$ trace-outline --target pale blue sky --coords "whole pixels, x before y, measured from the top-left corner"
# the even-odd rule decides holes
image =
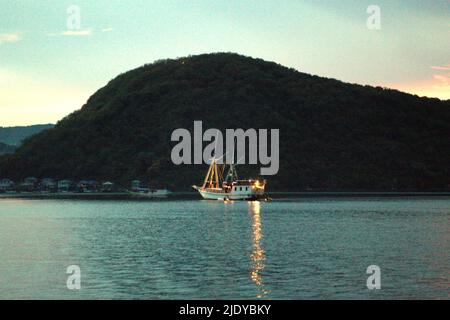
[[[348,82],[393,87],[418,94],[450,99],[450,1],[388,0],[297,1],[201,0],[194,1],[144,0],[47,1],[1,0],[0,6],[0,126],[52,122],[81,107],[90,95],[118,74],[158,59],[221,51],[234,52],[273,61],[312,74],[335,78]],[[77,5],[81,10],[81,29],[78,35],[67,33],[67,7]],[[369,30],[365,24],[369,14],[365,11],[371,3],[381,7],[381,30]]]

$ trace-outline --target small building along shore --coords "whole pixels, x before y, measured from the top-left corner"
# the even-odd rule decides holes
[[[6,178],[0,180],[0,192],[14,191],[15,187],[15,183],[11,180]]]
[[[76,185],[73,181],[69,180],[61,180],[59,181],[57,186],[58,192],[63,193],[73,192],[76,191]]]
[[[60,180],[56,180],[52,178],[44,178],[40,180],[34,177],[28,177],[23,180],[24,181],[16,182],[8,178],[4,178],[0,179],[0,193],[79,193],[110,193],[124,191],[124,189],[119,187],[113,182],[107,181],[100,183],[94,180],[83,180],[76,182],[66,179]]]

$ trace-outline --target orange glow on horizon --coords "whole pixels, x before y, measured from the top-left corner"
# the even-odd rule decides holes
[[[432,98],[438,98],[442,100],[450,99],[450,65],[445,65],[443,66],[431,66],[430,68],[433,72],[428,79],[407,82],[405,83],[391,83],[384,85],[384,86],[420,96],[424,96]]]

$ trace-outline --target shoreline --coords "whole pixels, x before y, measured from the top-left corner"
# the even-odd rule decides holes
[[[37,192],[33,193],[0,193],[0,200],[5,199],[51,199],[56,200],[60,199],[91,200],[155,200],[182,199],[201,199],[197,192],[173,192],[167,196],[155,196],[151,197],[139,196],[125,192],[107,193],[98,192],[92,193],[44,193]],[[335,197],[339,198],[352,197],[359,197],[363,198],[368,197],[450,197],[450,192],[428,192],[424,191],[412,192],[378,192],[374,191],[364,192],[352,192],[348,191],[336,192],[322,191],[324,192],[311,192],[313,191],[301,192],[292,191],[290,192],[271,192],[266,195],[275,199],[279,198],[302,197]]]

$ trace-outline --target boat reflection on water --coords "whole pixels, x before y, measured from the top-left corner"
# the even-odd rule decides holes
[[[250,275],[251,280],[257,286],[258,290],[257,298],[263,298],[267,296],[270,291],[265,288],[262,277],[261,273],[265,267],[264,263],[265,259],[265,253],[261,245],[262,233],[261,223],[260,206],[260,201],[249,201],[249,207],[248,211],[252,219],[252,244],[253,248],[252,252],[250,256],[251,260]]]

